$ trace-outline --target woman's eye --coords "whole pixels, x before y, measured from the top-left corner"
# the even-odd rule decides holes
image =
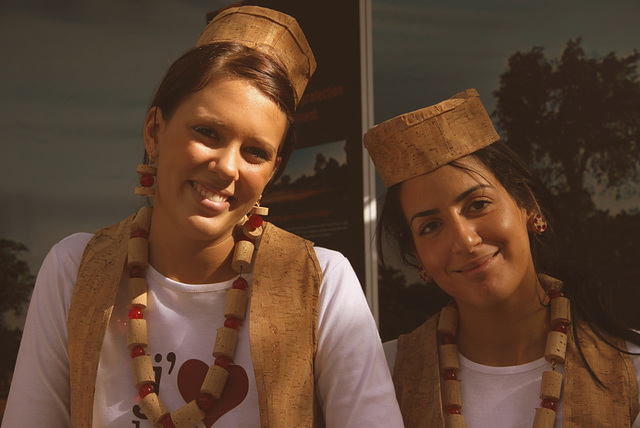
[[[473,202],[472,202],[469,207],[470,211],[475,212],[480,211],[490,204],[490,201],[486,200],[477,200]]]
[[[420,235],[424,235],[432,233],[438,228],[439,224],[438,222],[428,222],[420,227],[419,232]]]
[[[208,127],[200,126],[195,126],[193,129],[200,134],[203,135],[208,138],[215,138],[217,139],[218,137],[215,131],[212,129]]]
[[[269,160],[269,156],[266,151],[258,147],[248,147],[244,149],[247,153],[253,157],[263,160]]]

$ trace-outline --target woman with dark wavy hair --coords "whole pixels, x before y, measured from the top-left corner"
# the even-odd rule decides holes
[[[621,427],[638,426],[638,374],[640,370],[640,336],[621,322],[601,297],[606,294],[559,263],[554,248],[553,218],[547,189],[499,138],[475,90],[470,89],[436,105],[396,117],[372,128],[365,136],[365,145],[388,190],[378,225],[379,247],[387,235],[406,265],[417,268],[425,281],[436,285],[452,298],[451,303],[413,332],[385,344],[404,421],[406,427],[569,427],[600,426]]]

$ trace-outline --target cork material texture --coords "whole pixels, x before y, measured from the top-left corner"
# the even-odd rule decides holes
[[[127,255],[127,248],[130,232],[130,223],[135,219],[133,215],[118,224],[99,230],[88,243],[81,260],[78,276],[72,297],[68,318],[68,344],[70,365],[71,417],[71,427],[82,428],[93,426],[93,407],[97,370],[104,337],[111,314]]]
[[[638,414],[638,385],[634,367],[629,356],[606,344],[585,324],[581,322],[579,335],[582,349],[591,367],[603,383],[605,388],[597,384],[589,374],[574,343],[572,331],[567,332],[568,341],[562,397],[563,407],[563,427],[576,428],[590,426],[618,428],[630,427]],[[408,335],[399,336],[397,357],[393,377],[396,393],[406,428],[430,427],[444,428],[440,387],[439,360],[437,348],[437,335],[436,331],[438,319],[437,314]],[[607,341],[625,351],[624,341],[608,336]],[[532,403],[532,410],[536,403]]]
[[[405,427],[410,428],[445,428],[440,387],[439,362],[436,331],[439,316],[435,315],[411,333],[398,337],[398,347],[393,376],[393,380]]]
[[[315,392],[314,371],[313,363],[317,346],[318,297],[322,273],[311,243],[267,223],[254,265],[249,327],[251,355],[253,360],[259,399],[261,423],[262,427],[324,427],[322,416]],[[98,364],[103,341],[126,260],[131,223],[136,217],[132,215],[121,223],[99,230],[89,242],[83,255],[68,317],[71,397],[71,427],[85,428],[92,425],[94,393]]]
[[[597,385],[591,377],[578,353],[571,330],[567,334],[569,338],[568,343],[563,392],[563,427],[575,428],[588,426],[609,427],[630,427],[638,414],[638,383],[634,367],[629,355],[615,349],[599,338],[585,323],[581,323],[578,331],[582,351],[589,364],[604,386]],[[622,350],[627,350],[623,340],[605,335],[607,341]]]
[[[440,167],[498,141],[499,137],[475,89],[468,89],[438,104],[398,116],[373,127],[364,135],[364,144],[384,184],[387,188],[406,180],[432,171]]]
[[[278,60],[284,67],[288,74],[296,93],[296,105],[300,100],[308,82],[316,68],[316,61],[304,33],[294,18],[281,12],[256,6],[245,6],[226,9],[215,16],[205,29],[198,40],[196,46],[217,42],[238,42],[246,46],[262,52]]]
[[[250,318],[250,344],[258,392],[262,427],[277,428],[319,427],[323,426],[315,393],[314,368],[313,363],[317,347],[318,296],[322,273],[313,249],[312,243],[267,223],[258,250],[253,273]]]

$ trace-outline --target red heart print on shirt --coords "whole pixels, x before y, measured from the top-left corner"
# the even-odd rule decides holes
[[[216,401],[212,408],[208,409],[204,421],[205,426],[209,428],[222,416],[237,406],[244,400],[247,395],[248,389],[248,377],[246,372],[240,365],[228,365],[229,376],[220,399]],[[196,359],[190,359],[183,364],[179,369],[177,381],[180,393],[185,402],[189,402],[197,398],[200,393],[200,389],[209,368],[208,364]]]

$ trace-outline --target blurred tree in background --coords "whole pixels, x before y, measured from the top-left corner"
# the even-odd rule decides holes
[[[637,69],[640,56],[637,52],[619,59],[613,52],[601,58],[588,58],[580,44],[580,39],[570,40],[559,59],[547,59],[541,48],[537,47],[527,52],[517,52],[508,59],[508,69],[500,78],[500,87],[494,94],[498,103],[494,113],[502,138],[531,165],[537,168],[554,194],[572,200],[563,209],[570,210],[574,217],[581,218],[597,209],[593,199],[596,193],[605,192],[618,202],[630,197],[639,176],[640,134],[640,83]],[[639,213],[638,204],[630,215]]]
[[[502,140],[518,153],[539,175],[552,192],[556,214],[556,223],[561,245],[585,272],[599,273],[607,286],[605,293],[612,293],[623,317],[635,327],[640,329],[640,284],[640,267],[637,261],[640,257],[640,84],[638,73],[639,53],[635,51],[627,56],[619,56],[612,52],[600,57],[587,57],[579,38],[569,40],[559,58],[547,58],[542,47],[535,47],[528,51],[515,53],[509,57],[507,69],[500,77],[500,86],[494,93],[497,103],[493,116]],[[388,340],[411,331],[439,309],[447,297],[421,283],[408,284],[403,271],[381,266],[379,284],[382,339]]]
[[[6,315],[11,314],[16,317],[22,314],[27,305],[34,285],[35,279],[29,270],[27,263],[19,258],[19,254],[28,250],[23,244],[5,239],[0,239],[0,345],[3,349],[0,359],[0,399],[7,399],[10,377],[15,364],[22,332],[21,328],[9,324],[6,319]]]
[[[552,192],[561,238],[584,269],[600,273],[616,295],[629,320],[637,327],[640,323],[637,305],[640,300],[638,258],[640,254],[640,191],[640,82],[638,74],[639,53],[635,51],[627,56],[618,56],[613,52],[601,57],[587,57],[579,38],[569,40],[560,56],[554,60],[545,57],[543,49],[537,46],[526,52],[517,52],[509,58],[507,71],[500,76],[500,88],[494,93],[497,103],[494,114],[502,140],[518,153],[538,172]]]

